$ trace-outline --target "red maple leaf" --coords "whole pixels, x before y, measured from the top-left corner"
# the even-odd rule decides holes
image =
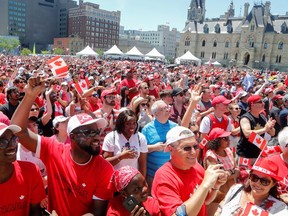
[[[257,145],[258,144],[262,143],[261,142],[261,138],[256,138]]]
[[[54,64],[59,67],[61,66],[62,62],[63,61],[55,61]]]
[[[272,207],[275,201],[271,200],[268,200],[265,207],[268,209]]]
[[[256,209],[252,210],[252,214],[257,216],[258,215],[259,215],[258,211],[259,210]]]
[[[82,81],[81,87],[84,88],[86,87],[86,84],[83,82]]]

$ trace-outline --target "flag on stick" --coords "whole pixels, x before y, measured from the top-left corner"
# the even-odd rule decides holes
[[[267,141],[262,137],[254,132],[252,132],[249,137],[248,141],[252,143],[260,149],[263,150],[265,147],[267,143]]]
[[[68,67],[64,60],[59,56],[57,56],[49,60],[48,61],[47,63],[51,69],[52,73],[53,73],[53,77],[63,77],[67,76],[68,72]]]

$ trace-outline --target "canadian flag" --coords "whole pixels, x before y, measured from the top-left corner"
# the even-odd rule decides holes
[[[207,138],[205,136],[200,143],[199,146],[201,149],[204,149],[205,147],[208,142]]]
[[[239,157],[238,164],[238,166],[242,166],[251,167],[251,165],[252,159],[241,157]]]
[[[196,104],[196,108],[197,110],[201,110],[201,108],[200,104]]]
[[[90,85],[87,77],[84,78],[86,79],[80,79],[78,83],[75,83],[73,84],[78,94],[82,95],[84,91],[88,89]]]
[[[269,213],[263,209],[255,205],[250,202],[248,202],[245,207],[243,213],[242,212],[241,216],[269,216]]]
[[[261,151],[261,156],[264,157],[276,155],[282,153],[282,151],[280,147],[281,146],[266,146],[262,152]]]
[[[263,150],[265,148],[267,141],[259,135],[254,132],[252,132],[249,137],[248,141],[252,143],[260,149]]]
[[[51,69],[52,72],[54,77],[63,77],[67,76],[68,72],[68,67],[64,60],[59,56],[57,56],[47,61],[47,63]]]

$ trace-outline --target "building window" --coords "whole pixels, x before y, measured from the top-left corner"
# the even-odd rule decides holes
[[[255,26],[253,23],[250,28],[250,32],[254,32]]]
[[[276,63],[281,63],[281,54],[279,57],[277,54],[276,59]]]
[[[279,42],[278,47],[279,50],[282,50],[283,48],[283,42]]]
[[[285,21],[281,26],[281,32],[283,33],[287,33],[287,25]]]
[[[201,54],[201,58],[204,58],[205,56],[205,52],[202,51]]]
[[[213,47],[217,47],[217,42],[218,41],[214,40],[213,45]]]
[[[204,39],[202,42],[202,47],[205,47],[206,43],[206,41]]]
[[[228,59],[228,52],[225,52],[224,55],[224,59]]]
[[[266,42],[264,42],[264,49],[267,49],[268,47],[268,43]]]
[[[263,54],[262,58],[262,62],[265,62],[265,54]]]
[[[212,59],[216,59],[216,52],[212,52]]]
[[[237,54],[236,52],[234,60],[235,58],[236,62],[238,58],[238,52]]]
[[[233,32],[233,28],[231,23],[230,22],[227,26],[227,31],[228,33],[232,33]]]
[[[239,47],[240,42],[238,40],[236,43],[236,48],[240,48]]]
[[[249,39],[249,47],[252,48],[254,47],[254,39],[255,38],[251,37]]]
[[[209,33],[209,29],[207,24],[205,24],[203,28],[203,32],[207,34]]]
[[[230,44],[229,40],[228,42],[227,40],[225,43],[225,48],[229,48]]]
[[[185,46],[190,46],[190,38],[188,37],[186,37],[185,42]]]
[[[220,33],[221,29],[220,31],[220,26],[221,25],[217,24],[215,26],[215,33]]]

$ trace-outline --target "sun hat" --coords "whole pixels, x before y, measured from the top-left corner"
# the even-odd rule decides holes
[[[254,170],[262,173],[271,177],[272,178],[276,179],[278,181],[283,179],[279,176],[278,175],[278,170],[279,168],[277,164],[268,158],[260,158],[253,166],[251,170],[253,171]]]
[[[100,118],[94,119],[89,115],[85,113],[81,113],[76,115],[75,115],[70,118],[68,122],[67,129],[68,134],[69,134],[75,129],[82,126],[89,125],[95,123],[97,123],[98,128],[105,128],[107,124],[107,122],[104,118]]]
[[[136,110],[139,105],[144,102],[147,103],[148,101],[149,100],[142,97],[138,97],[134,100],[132,100],[131,105],[131,110],[134,112],[136,112]]]

